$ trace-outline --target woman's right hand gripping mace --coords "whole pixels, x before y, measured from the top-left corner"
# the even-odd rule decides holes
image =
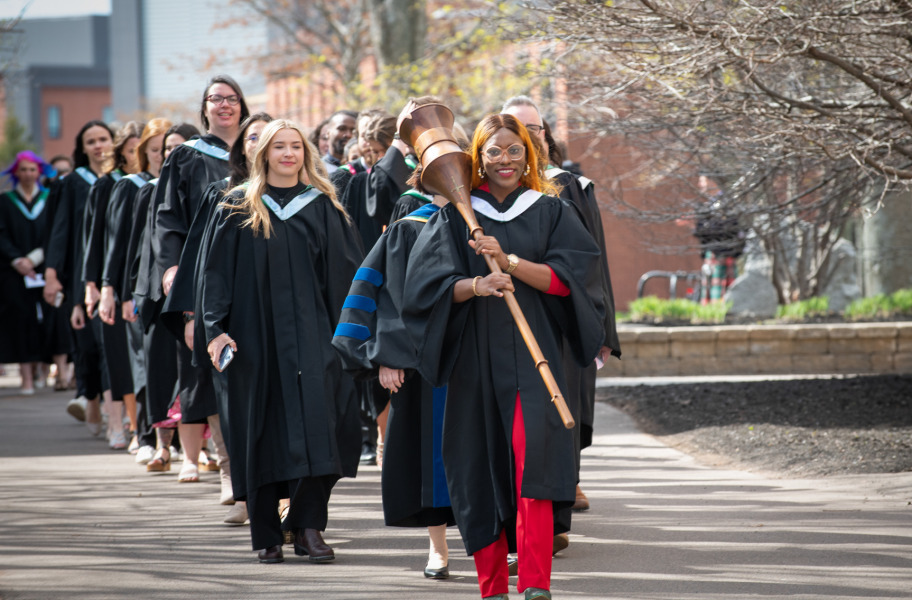
[[[397,128],[401,137],[415,149],[422,167],[421,182],[423,187],[433,193],[444,197],[455,205],[469,227],[471,236],[477,240],[483,233],[471,205],[469,190],[471,167],[471,158],[459,148],[452,133],[454,118],[450,109],[441,104],[428,104],[417,107],[411,101],[403,110],[398,119]],[[575,426],[575,422],[558,387],[557,383],[543,354],[513,293],[501,289],[508,307],[546,385],[565,427],[570,430]],[[501,267],[488,255],[484,255],[485,260],[492,273],[502,273]]]

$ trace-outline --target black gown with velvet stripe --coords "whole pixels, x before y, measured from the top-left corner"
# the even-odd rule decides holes
[[[400,317],[408,258],[421,229],[439,207],[427,203],[424,207],[391,224],[365,259],[352,282],[333,341],[346,370],[361,379],[375,379],[380,366],[404,370],[407,378],[399,391],[389,396],[390,408],[384,440],[384,457],[381,475],[381,487],[385,524],[393,526],[427,526],[454,523],[441,456],[442,423],[447,388],[434,388],[417,373],[418,359],[417,348],[409,337]]]
[[[522,404],[527,443],[522,497],[552,500],[555,512],[574,502],[577,480],[573,434],[564,427],[504,300],[493,296],[473,298],[457,305],[452,299],[455,282],[489,273],[485,261],[468,246],[469,230],[454,206],[447,205],[431,218],[413,248],[406,279],[407,294],[403,316],[411,336],[419,345],[420,371],[432,384],[448,384],[443,440],[443,458],[455,516],[468,554],[492,544],[505,528],[509,539],[516,520],[511,445],[514,408],[518,393]],[[543,293],[514,278],[515,295],[563,393],[567,391],[560,359],[562,336],[568,339],[576,361],[583,366],[594,360],[605,336],[600,325],[604,319],[598,276],[598,249],[573,210],[558,199],[519,187],[501,205],[488,193],[474,189],[472,202],[480,225],[500,242],[502,250],[530,261],[547,265],[571,292],[566,298]],[[556,519],[555,533],[566,529]]]
[[[218,209],[202,283],[202,312],[207,342],[226,332],[238,344],[234,360],[223,373],[227,382],[228,439],[235,499],[244,499],[250,491],[268,484],[320,476],[355,476],[360,456],[360,427],[353,379],[344,372],[330,342],[350,283],[363,256],[346,216],[323,194],[303,194],[269,214],[273,230],[269,239],[240,224],[245,217],[226,208]]]

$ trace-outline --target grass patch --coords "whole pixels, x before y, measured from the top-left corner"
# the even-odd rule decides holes
[[[704,305],[685,299],[667,300],[652,295],[632,301],[627,312],[617,314],[617,321],[622,322],[661,324],[665,323],[718,324],[724,323],[727,314],[731,307],[731,303],[715,302]],[[885,320],[898,317],[912,317],[912,289],[902,289],[888,295],[879,295],[854,301],[846,309],[842,315],[846,320],[854,321],[867,320]],[[777,310],[776,321],[800,322],[822,317],[834,318],[829,309],[828,296],[810,298],[787,305],[780,305]]]
[[[880,294],[872,297],[859,299],[853,302],[846,308],[845,315],[847,319],[854,320],[888,318],[901,315],[908,316],[912,315],[912,289],[902,289],[888,295]]]
[[[820,297],[814,297],[785,305],[778,306],[776,318],[785,321],[802,321],[811,318],[825,316],[829,313],[829,299],[825,296]]]
[[[703,305],[685,299],[665,300],[652,295],[632,301],[629,305],[629,310],[626,316],[630,321],[659,323],[668,322],[690,322],[695,324],[722,323],[730,307],[729,303],[719,302]]]

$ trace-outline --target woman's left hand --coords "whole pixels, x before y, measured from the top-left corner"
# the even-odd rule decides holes
[[[497,239],[492,236],[482,236],[477,240],[470,240],[469,244],[475,251],[477,255],[484,255],[491,256],[498,265],[504,270],[508,267],[509,263]]]
[[[398,392],[404,382],[405,377],[403,369],[393,369],[383,366],[379,366],[379,381],[382,387],[388,390],[392,393]]]
[[[101,292],[98,308],[99,315],[103,323],[110,325],[114,325],[115,321],[115,300],[112,286],[103,286]]]
[[[219,364],[219,359],[224,348],[230,345],[235,352],[237,352],[237,344],[228,334],[222,333],[211,341],[208,345],[207,350],[213,365],[220,373]]]

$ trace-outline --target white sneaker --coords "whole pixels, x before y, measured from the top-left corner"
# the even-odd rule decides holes
[[[109,446],[112,450],[122,450],[126,448],[127,442],[123,430],[115,430],[112,435],[110,439]]]
[[[150,445],[142,445],[138,450],[136,454],[135,462],[138,464],[144,465],[148,463],[153,457],[155,453],[155,448]]]
[[[84,423],[86,419],[87,400],[84,396],[80,396],[69,401],[66,408],[68,414],[69,414],[77,420]]]

